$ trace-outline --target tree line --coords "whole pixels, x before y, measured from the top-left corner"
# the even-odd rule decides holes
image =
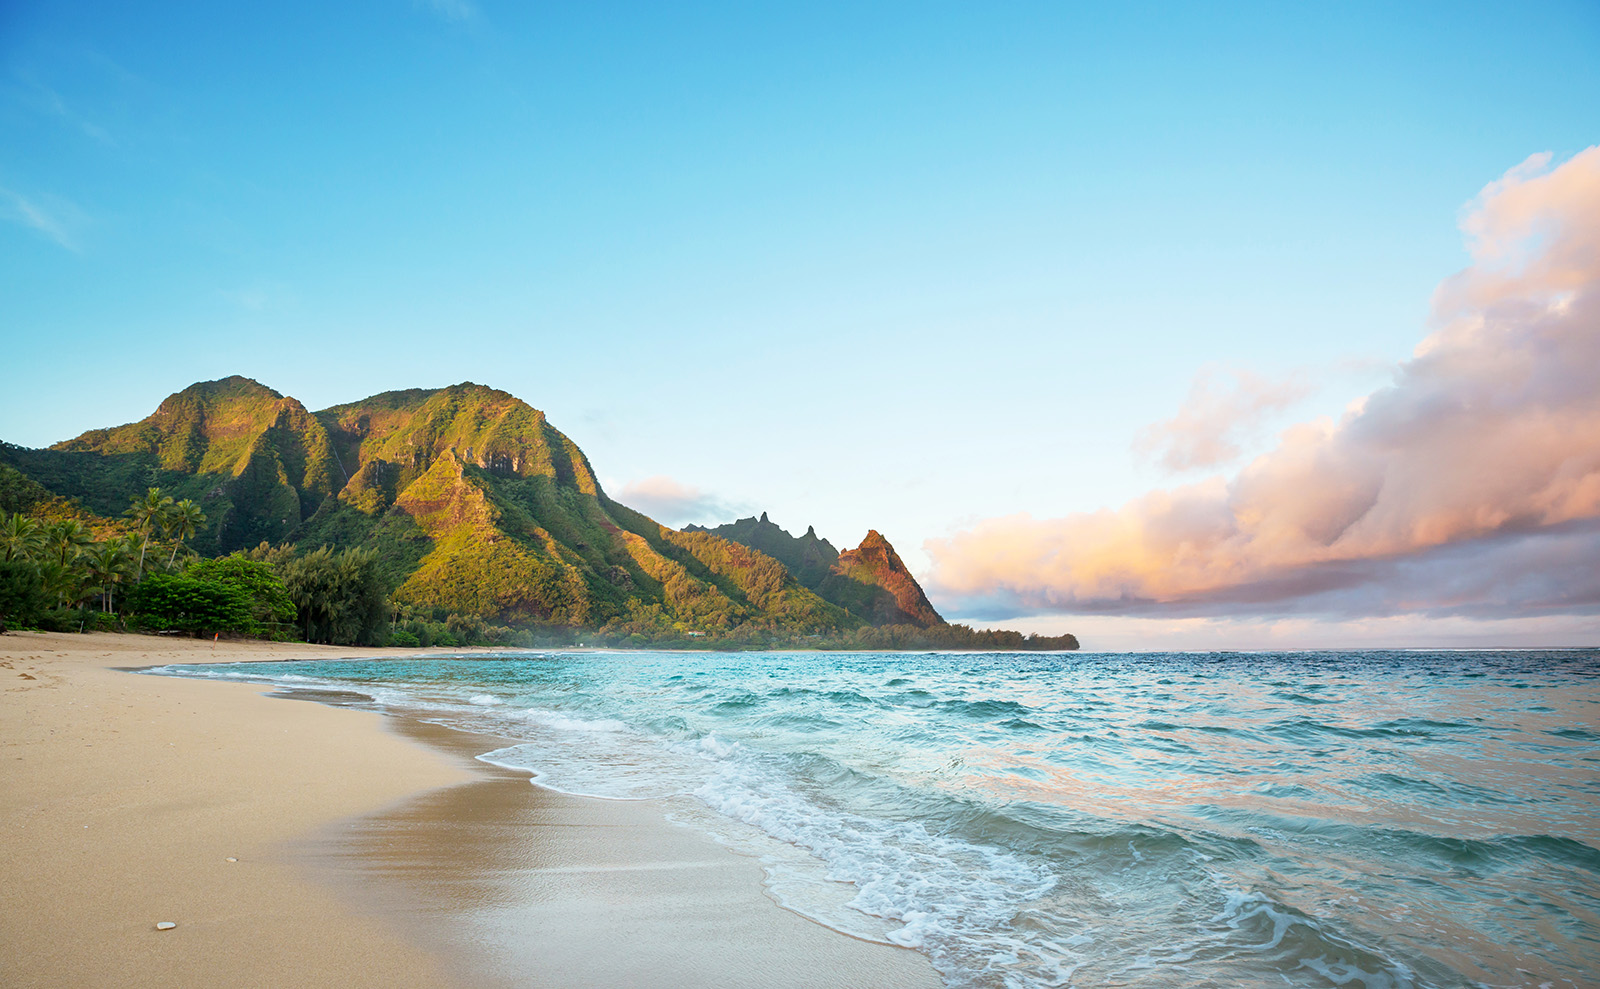
[[[336,552],[325,547],[304,554],[267,546],[211,560],[197,556],[187,544],[208,520],[203,510],[189,498],[177,502],[154,486],[131,503],[121,519],[95,529],[76,518],[36,519],[21,513],[0,513],[0,633],[10,627],[57,631],[124,630],[235,635],[357,645],[382,644],[388,634],[389,588],[377,569],[375,552],[356,550]]]

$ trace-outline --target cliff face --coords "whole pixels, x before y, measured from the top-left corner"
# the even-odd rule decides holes
[[[847,611],[863,622],[874,625],[913,625],[924,628],[945,624],[889,542],[875,530],[870,530],[859,547],[840,554],[827,540],[818,538],[813,528],[796,538],[763,516],[742,519],[705,531],[763,552],[782,562],[800,581],[826,601]]]

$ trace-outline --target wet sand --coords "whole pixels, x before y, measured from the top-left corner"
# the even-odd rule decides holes
[[[300,852],[369,912],[384,913],[489,985],[522,987],[641,986],[907,989],[942,985],[924,957],[910,950],[857,940],[784,910],[763,893],[760,865],[691,830],[665,822],[660,803],[575,797],[532,785],[525,773],[482,764],[485,778],[423,796],[302,844]],[[472,755],[510,744],[511,740],[472,736],[420,722],[398,721],[404,734],[445,750]]]
[[[932,968],[915,952],[851,939],[779,908],[761,892],[759,865],[664,819],[654,803],[577,799],[532,786],[524,775],[470,760],[497,742],[368,712],[265,697],[258,686],[129,674],[116,668],[166,663],[327,657],[401,652],[253,643],[212,643],[139,636],[10,634],[0,637],[0,821],[13,847],[0,863],[0,982],[8,986],[938,986]]]

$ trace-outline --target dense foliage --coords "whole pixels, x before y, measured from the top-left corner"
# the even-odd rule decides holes
[[[250,623],[242,630],[256,635],[271,634],[293,627],[298,615],[296,605],[272,566],[259,560],[252,560],[242,553],[234,553],[224,558],[193,560],[185,569],[187,576],[236,589],[244,594]]]
[[[242,588],[187,575],[156,572],[146,576],[128,593],[129,605],[138,627],[151,629],[185,631],[199,634],[249,631],[252,623],[249,594]]]
[[[0,632],[4,632],[10,626],[33,627],[50,604],[50,597],[46,591],[43,578],[38,569],[32,562],[22,559],[0,559]]]
[[[274,569],[288,600],[297,608],[297,621],[303,629],[306,641],[348,645],[366,645],[378,642],[385,628],[389,590],[376,565],[376,554],[368,550],[353,549],[336,552],[325,546],[308,554],[283,558]]]

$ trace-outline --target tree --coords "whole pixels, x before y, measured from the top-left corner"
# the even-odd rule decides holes
[[[248,630],[250,623],[250,607],[248,594],[239,588],[182,574],[157,573],[150,573],[134,587],[128,596],[130,608],[136,613],[139,624],[148,627],[199,633]]]
[[[108,613],[115,613],[115,587],[129,580],[134,574],[131,540],[124,538],[112,538],[102,543],[94,544],[83,555],[89,578],[100,590],[102,610]]]
[[[21,558],[0,560],[0,633],[6,632],[8,624],[31,624],[48,605],[49,599],[39,570],[33,563]]]
[[[38,555],[43,549],[43,535],[40,524],[18,512],[2,518],[0,522],[0,561],[29,560]]]
[[[45,525],[42,530],[43,549],[38,562],[48,588],[56,593],[58,608],[81,597],[87,574],[78,560],[85,548],[94,542],[91,529],[74,519],[66,519]]]
[[[164,531],[169,538],[176,539],[167,565],[171,566],[183,541],[193,536],[200,526],[204,524],[207,517],[198,505],[189,499],[185,499],[171,506],[162,522]]]
[[[276,571],[289,597],[294,603],[308,641],[368,645],[373,644],[386,623],[388,587],[377,568],[377,554],[372,551],[349,549],[337,554],[324,545],[316,551],[282,561]]]
[[[131,506],[124,514],[135,522],[136,528],[143,535],[137,571],[141,576],[144,572],[145,555],[150,541],[156,529],[163,524],[165,518],[173,503],[172,497],[162,494],[160,487],[150,487],[144,497],[133,499]]]
[[[197,578],[236,587],[244,591],[249,598],[252,621],[258,626],[257,633],[266,631],[259,626],[296,621],[297,613],[296,605],[269,564],[250,559],[240,551],[226,557],[191,561],[185,569],[186,574]]]
[[[83,551],[85,547],[93,543],[93,531],[75,519],[66,519],[61,521],[46,524],[42,531],[44,555],[49,559],[64,566],[70,565]]]

